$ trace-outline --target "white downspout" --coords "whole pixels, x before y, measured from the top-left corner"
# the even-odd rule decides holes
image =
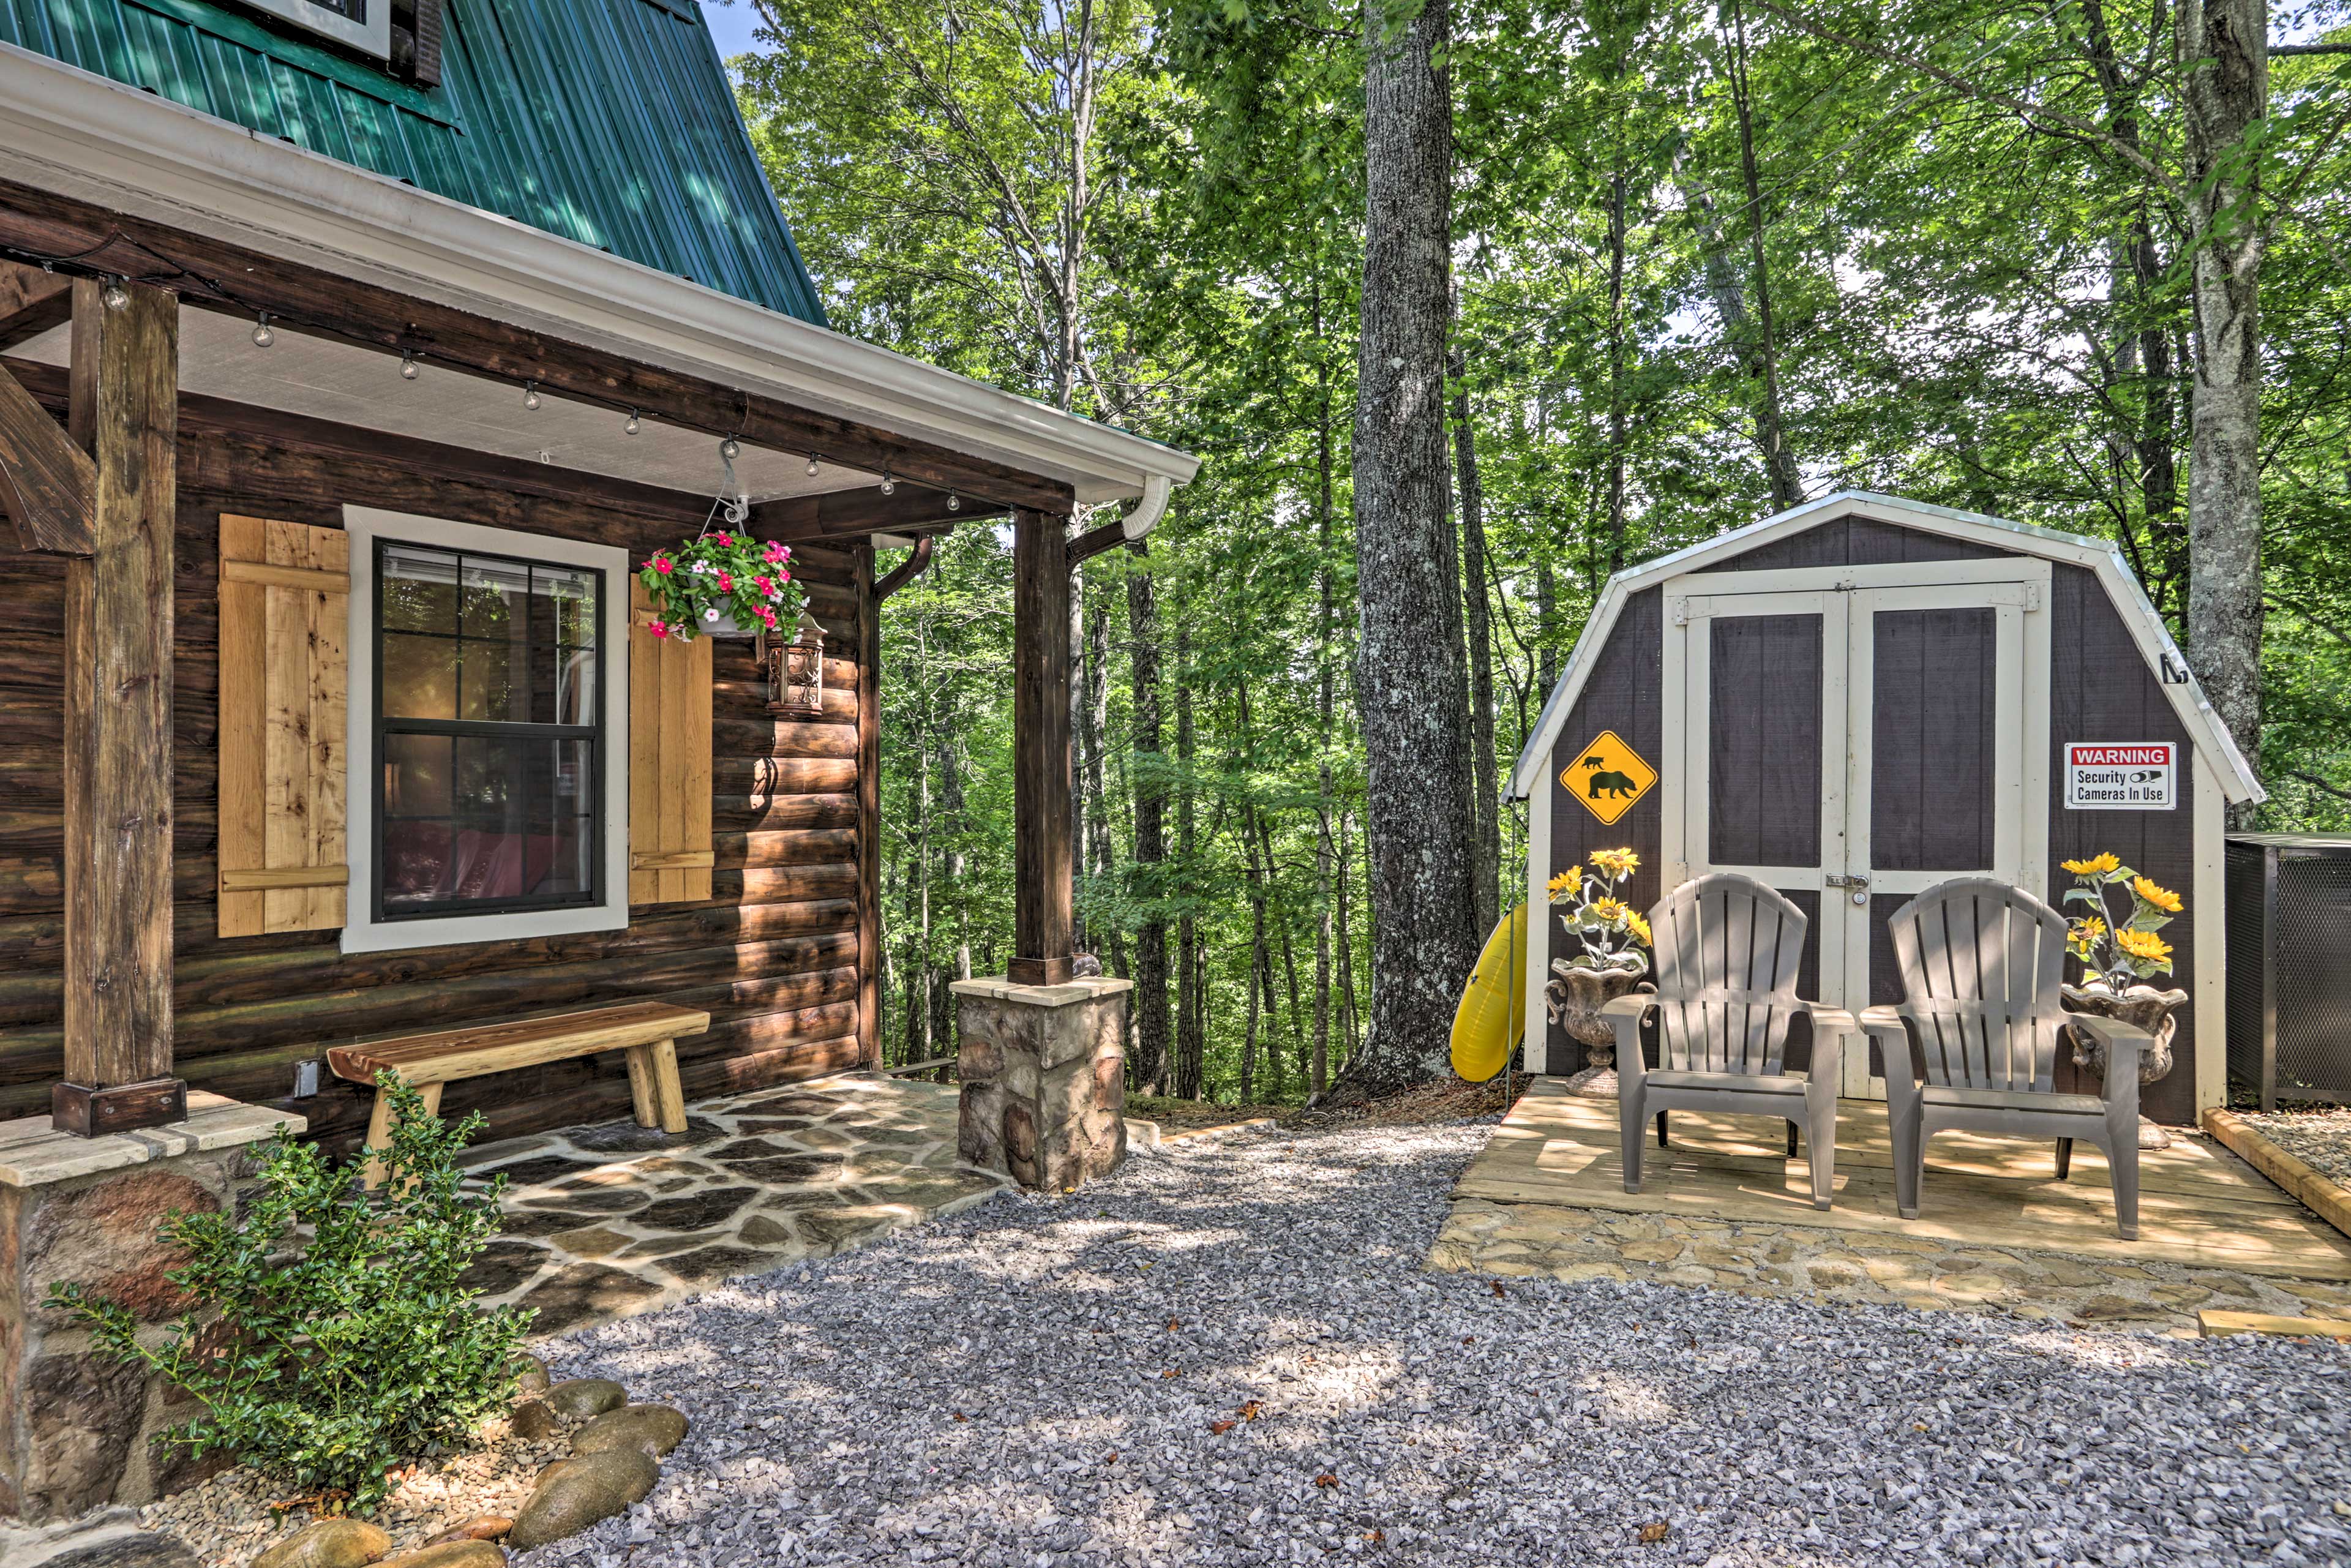
[[[1172,496],[1173,483],[1171,476],[1162,474],[1152,474],[1145,476],[1143,495],[1134,509],[1122,518],[1122,528],[1125,539],[1131,542],[1142,539],[1148,536],[1163,517]]]

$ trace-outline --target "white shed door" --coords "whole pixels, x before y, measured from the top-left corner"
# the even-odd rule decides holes
[[[1918,891],[1955,874],[1990,874],[2043,894],[2047,815],[2047,562],[2016,559],[1686,576],[1665,587],[1663,852],[1671,883],[1719,870],[1740,871],[1784,892],[1813,918],[1800,983],[1805,996],[1854,1009],[1900,999],[1886,918]],[[1883,1082],[1869,1075],[1866,1050],[1847,1048],[1841,1092],[1882,1099]]]

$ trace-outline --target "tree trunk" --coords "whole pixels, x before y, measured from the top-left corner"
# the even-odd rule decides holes
[[[1499,789],[1494,732],[1494,688],[1483,500],[1472,412],[1466,382],[1466,351],[1457,349],[1452,359],[1454,445],[1461,522],[1465,624],[1468,655],[1472,790],[1476,805],[1475,928],[1481,934],[1490,930],[1499,918]]]
[[[1129,1061],[1132,1080],[1140,1093],[1155,1094],[1165,1079],[1170,1034],[1167,937],[1163,888],[1165,783],[1159,665],[1159,630],[1151,572],[1138,565],[1128,576],[1134,761],[1130,768],[1133,800],[1135,894],[1146,915],[1139,924],[1135,967],[1134,1040]],[[1139,560],[1148,561],[1147,545],[1138,540],[1127,547]]]
[[[1626,353],[1624,303],[1626,241],[1625,178],[1620,172],[1612,175],[1608,230],[1609,265],[1608,322],[1609,430],[1605,564],[1611,576],[1624,569],[1625,544],[1626,413],[1624,383]]]
[[[1374,909],[1372,1028],[1353,1070],[1375,1088],[1423,1082],[1447,1071],[1452,1004],[1477,956],[1473,792],[1465,746],[1468,704],[1449,507],[1444,411],[1452,148],[1449,84],[1439,60],[1448,43],[1448,0],[1429,0],[1403,27],[1384,26],[1384,7],[1367,6],[1366,178],[1367,214],[1354,459],[1360,636],[1356,674],[1368,792],[1367,841]]]
[[[1760,339],[1761,398],[1758,419],[1758,435],[1775,511],[1784,511],[1802,504],[1803,488],[1794,454],[1784,439],[1772,299],[1763,239],[1765,226],[1752,126],[1752,97],[1747,76],[1748,47],[1742,9],[1734,0],[1735,47],[1731,82],[1738,118]]]
[[[1318,430],[1316,698],[1318,765],[1317,792],[1315,1005],[1309,1092],[1319,1095],[1329,1089],[1330,1065],[1333,860],[1332,829],[1334,685],[1332,646],[1335,599],[1332,563],[1334,510],[1333,403],[1327,355],[1319,351],[1323,335],[1319,282],[1314,295],[1314,328],[1318,350]]]
[[[1337,859],[1337,931],[1339,981],[1343,1009],[1343,1034],[1345,1051],[1341,1069],[1343,1073],[1359,1051],[1362,1038],[1353,962],[1353,946],[1350,916],[1352,900],[1350,827],[1352,813],[1341,816]]]
[[[1181,1098],[1197,1099],[1202,1088],[1205,1013],[1200,998],[1204,982],[1194,896],[1196,842],[1196,797],[1191,772],[1196,739],[1188,614],[1177,615],[1176,682],[1177,781],[1176,891],[1181,900],[1177,925],[1178,965],[1176,1061],[1170,1076],[1173,1093]]]
[[[2189,486],[2190,573],[2187,622],[2189,651],[2203,690],[2249,758],[2259,758],[2262,618],[2261,564],[2259,276],[2266,242],[2254,162],[2247,136],[2267,114],[2267,5],[2260,0],[2180,0],[2176,15],[2176,53],[2183,74],[2186,168],[2195,234],[2191,287],[2194,341]],[[2250,807],[2232,809],[2241,823]]]

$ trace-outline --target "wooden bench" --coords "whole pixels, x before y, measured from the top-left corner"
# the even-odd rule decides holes
[[[392,1038],[329,1050],[329,1070],[345,1081],[372,1084],[379,1071],[388,1071],[421,1093],[427,1113],[436,1114],[444,1083],[613,1050],[625,1050],[636,1122],[674,1133],[685,1131],[686,1119],[674,1049],[675,1039],[705,1032],[710,1025],[708,1013],[659,1003],[632,1003],[538,1019]],[[371,1152],[389,1145],[391,1110],[389,1095],[377,1092],[365,1144]],[[364,1181],[371,1188],[382,1178],[381,1157],[371,1159]]]

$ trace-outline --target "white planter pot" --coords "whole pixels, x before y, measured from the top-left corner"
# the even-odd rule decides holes
[[[728,613],[723,611],[716,621],[704,620],[696,623],[697,634],[715,638],[749,640],[758,635],[760,629],[756,627],[743,627]]]

